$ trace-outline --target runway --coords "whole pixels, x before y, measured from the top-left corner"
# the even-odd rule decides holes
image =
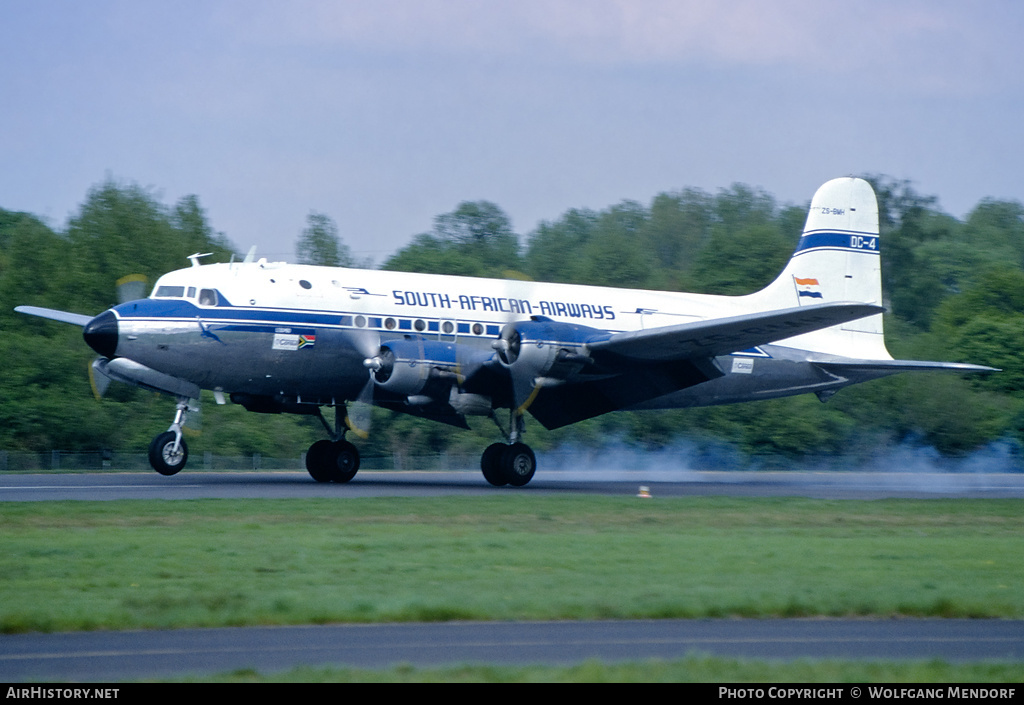
[[[379,669],[402,663],[422,667],[461,664],[532,665],[566,665],[594,659],[610,662],[681,658],[694,653],[765,660],[816,659],[941,659],[952,662],[987,660],[1009,662],[1024,660],[1024,622],[995,620],[850,620],[808,619],[800,620],[673,620],[600,622],[454,623],[232,628],[225,629],[8,635],[0,636],[0,682],[45,681],[83,681],[106,682],[223,673],[245,668],[271,674],[302,665]]]
[[[1005,473],[793,472],[572,471],[558,470],[539,474],[524,488],[495,488],[486,483],[479,471],[398,472],[394,471],[363,471],[349,484],[316,483],[304,472],[184,472],[168,478],[152,472],[130,473],[14,474],[0,476],[0,501],[244,498],[325,498],[458,496],[493,495],[497,493],[637,495],[640,486],[646,486],[653,497],[707,496],[712,495],[761,497],[792,496],[827,499],[933,498],[1024,498],[1024,474]]]

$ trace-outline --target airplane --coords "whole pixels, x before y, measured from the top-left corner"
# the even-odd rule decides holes
[[[312,444],[304,459],[308,472],[318,482],[349,482],[359,470],[360,456],[346,432],[363,435],[367,426],[348,411],[353,401],[374,405],[467,429],[467,416],[491,416],[505,440],[488,445],[480,457],[483,476],[492,486],[525,486],[538,466],[532,449],[522,441],[527,413],[550,430],[616,410],[651,410],[714,405],[813,393],[823,401],[847,386],[907,371],[994,372],[994,368],[974,364],[893,359],[884,345],[878,207],[873,189],[866,180],[844,176],[827,182],[815,192],[801,237],[785,269],[763,290],[748,295],[724,296],[288,264],[249,257],[240,262],[201,264],[202,253],[190,256],[191,266],[160,276],[148,298],[124,302],[94,316],[19,305],[15,311],[82,326],[85,341],[97,354],[90,372],[101,391],[113,380],[168,394],[177,400],[173,424],[150,443],[149,458],[156,472],[171,476],[185,467],[189,451],[181,430],[204,388],[253,412],[317,415],[329,436]],[[324,416],[323,407],[335,408],[333,427]]]

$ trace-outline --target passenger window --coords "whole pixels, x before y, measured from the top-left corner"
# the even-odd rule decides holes
[[[218,301],[216,291],[211,289],[201,289],[199,296],[199,301],[200,305],[212,306],[216,306]]]

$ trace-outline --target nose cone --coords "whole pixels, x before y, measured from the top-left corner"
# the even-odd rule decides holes
[[[118,326],[117,317],[112,311],[108,310],[93,318],[85,327],[83,331],[83,336],[86,342],[91,348],[104,357],[111,358],[115,357],[118,341]]]

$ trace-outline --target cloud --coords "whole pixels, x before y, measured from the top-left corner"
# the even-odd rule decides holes
[[[875,0],[838,4],[806,0],[728,0],[712,3],[701,0],[380,0],[370,3],[353,0],[294,0],[288,3],[250,1],[218,5],[224,28],[258,44],[386,54],[418,60],[437,55],[472,61],[505,61],[627,67],[656,65],[734,68],[795,69],[815,75],[837,74],[926,91],[980,90],[976,74],[992,75],[992,84],[1006,79],[1005,67],[1018,65],[1019,51],[1012,27],[1018,26],[1023,13],[1012,5],[994,4],[986,16],[963,4],[916,0],[895,4]]]
[[[378,0],[374,3],[302,0],[286,4],[264,3],[241,16],[251,37],[275,43],[320,43],[383,51],[432,51],[481,54],[556,54],[590,62],[654,62],[685,60],[708,56],[727,61],[762,62],[795,57],[805,52],[814,18],[821,15],[816,3],[795,3],[807,11],[792,12],[794,3],[766,3],[750,0],[711,4],[701,0],[519,0],[515,2],[469,0]],[[240,13],[225,13],[225,20],[237,26]]]

